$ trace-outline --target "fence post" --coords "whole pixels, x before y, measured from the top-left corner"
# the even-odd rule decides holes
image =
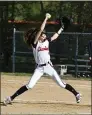
[[[77,78],[78,72],[78,64],[77,60],[78,56],[78,34],[76,40],[76,45],[75,58],[75,75]]]
[[[15,33],[16,29],[14,27],[13,32],[13,55],[12,64],[13,64],[12,67],[13,67],[12,70],[13,68],[12,72],[15,73]]]

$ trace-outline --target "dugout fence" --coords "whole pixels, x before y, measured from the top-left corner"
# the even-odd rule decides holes
[[[54,65],[62,65],[62,64],[67,66],[67,74],[71,74],[76,76],[91,76],[90,65],[90,63],[88,57],[88,44],[89,40],[92,40],[92,33],[88,33],[68,32],[63,32],[59,37],[58,39],[50,43],[50,49],[51,59]],[[24,31],[17,31],[14,27],[13,36],[13,45],[12,62],[12,72],[33,72],[33,71],[35,68],[35,64],[32,52],[32,49],[28,47],[25,43],[23,39],[24,33]],[[47,36],[50,37],[55,33],[53,32],[47,32]]]

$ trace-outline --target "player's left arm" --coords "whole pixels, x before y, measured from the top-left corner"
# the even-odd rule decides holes
[[[62,27],[51,37],[51,41],[52,41],[58,38],[58,36],[62,33],[63,29],[63,27]]]
[[[67,17],[62,17],[62,19],[59,19],[59,24],[61,27],[58,31],[58,32],[54,34],[51,38],[51,42],[52,41],[58,38],[58,37],[62,32],[63,30],[65,32],[67,29],[71,24],[71,19],[70,19]]]

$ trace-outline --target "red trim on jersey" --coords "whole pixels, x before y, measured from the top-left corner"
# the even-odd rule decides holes
[[[43,48],[39,47],[38,50],[39,51],[49,50],[47,49],[49,48]]]

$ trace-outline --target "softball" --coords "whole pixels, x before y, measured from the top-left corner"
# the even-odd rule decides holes
[[[46,13],[46,17],[49,18],[51,18],[51,15],[48,13]]]

